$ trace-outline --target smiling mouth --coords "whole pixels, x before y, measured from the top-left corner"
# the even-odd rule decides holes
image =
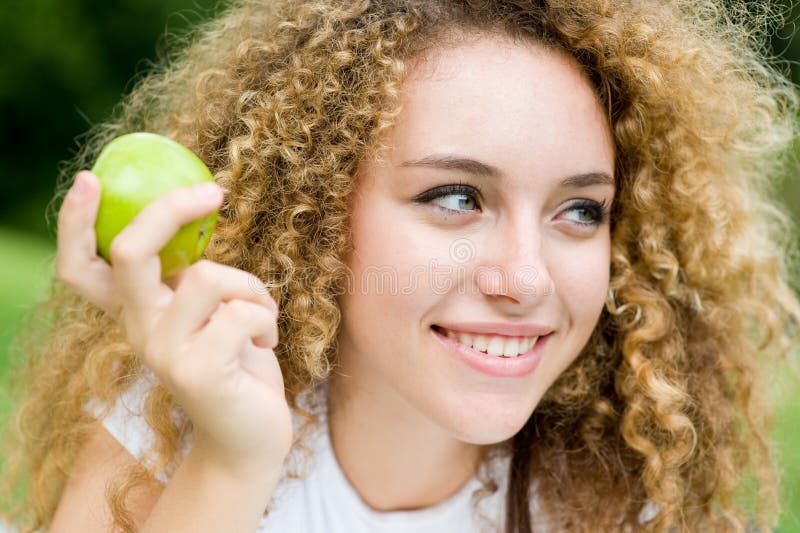
[[[491,334],[480,334],[451,331],[437,325],[432,325],[431,329],[443,336],[445,336],[473,350],[492,357],[509,358],[515,358],[525,354],[531,351],[537,343],[540,337],[514,337]],[[540,338],[548,337],[546,334]]]

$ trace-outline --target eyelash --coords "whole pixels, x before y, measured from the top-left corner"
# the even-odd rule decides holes
[[[437,199],[448,196],[458,194],[466,195],[472,198],[477,206],[481,190],[479,187],[459,183],[455,184],[446,185],[432,189],[416,197],[414,200],[420,203],[429,203]],[[610,215],[610,210],[605,199],[601,202],[583,199],[575,202],[570,206],[568,210],[576,210],[581,209],[586,210],[592,213],[592,222],[574,222],[581,226],[599,226],[609,219]],[[435,206],[450,213],[459,214],[465,213],[461,210],[456,210],[441,206]]]

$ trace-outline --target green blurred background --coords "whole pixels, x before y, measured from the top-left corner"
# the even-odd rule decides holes
[[[9,364],[8,346],[28,305],[44,296],[55,251],[55,220],[47,220],[44,212],[53,194],[60,163],[74,155],[82,135],[90,126],[107,118],[121,97],[167,44],[170,37],[213,15],[222,5],[210,0],[6,0],[0,3],[0,107],[0,294],[0,422],[12,408],[2,392]],[[775,435],[786,482],[785,512],[779,529],[783,532],[800,532],[800,450],[796,444],[800,436],[800,391],[789,381],[781,390],[781,410]],[[794,26],[800,8],[785,3],[787,24],[770,33],[772,50],[782,59],[781,70],[796,83],[800,80],[800,39]],[[800,222],[800,169],[795,169],[780,181],[780,195],[794,210],[795,217]]]

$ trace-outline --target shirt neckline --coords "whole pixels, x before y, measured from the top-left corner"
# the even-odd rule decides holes
[[[458,491],[440,502],[428,507],[410,510],[383,511],[375,510],[364,501],[346,477],[334,453],[328,424],[327,401],[327,381],[307,392],[316,397],[312,401],[319,421],[313,454],[316,456],[313,460],[326,482],[331,483],[333,491],[339,493],[353,511],[357,513],[372,526],[406,526],[413,525],[417,527],[428,525],[433,526],[445,521],[452,525],[452,521],[456,518],[464,519],[463,514],[473,512],[470,500],[472,493],[482,485],[475,475],[471,476]]]
[[[322,422],[325,431],[318,437],[323,440],[319,452],[321,461],[319,466],[325,465],[325,475],[336,487],[356,512],[371,524],[376,525],[388,526],[393,524],[407,526],[411,525],[420,526],[429,521],[432,525],[441,521],[450,521],[454,515],[459,515],[465,511],[471,512],[470,497],[474,490],[479,488],[480,483],[474,475],[455,493],[438,503],[424,508],[409,510],[381,511],[373,509],[360,496],[345,475],[334,453],[326,418]]]

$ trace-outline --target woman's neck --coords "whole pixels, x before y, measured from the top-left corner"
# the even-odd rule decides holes
[[[393,391],[359,388],[357,376],[339,374],[335,372],[331,375],[328,391],[328,424],[334,454],[344,474],[364,502],[373,509],[379,511],[411,510],[432,506],[455,494],[472,476],[481,460],[483,447],[459,441],[431,422]]]

